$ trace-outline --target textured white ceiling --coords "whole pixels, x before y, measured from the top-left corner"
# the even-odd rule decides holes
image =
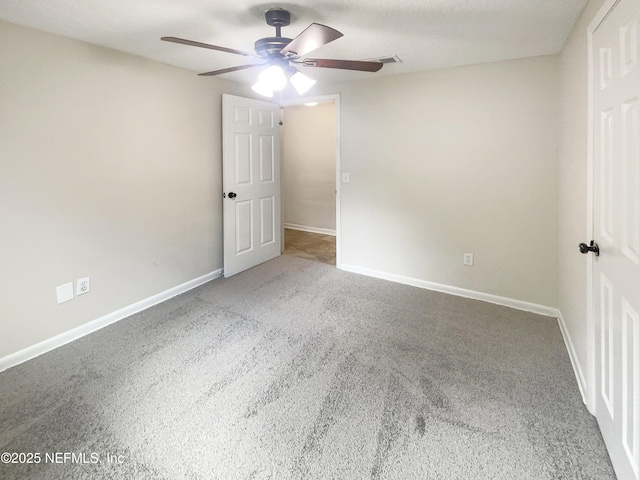
[[[175,36],[252,52],[254,41],[260,38],[274,36],[275,30],[264,22],[264,11],[278,6],[292,13],[291,25],[283,28],[282,35],[292,39],[312,22],[328,25],[342,32],[345,36],[313,52],[312,57],[358,60],[397,55],[404,63],[386,65],[377,73],[350,72],[331,69],[302,69],[304,73],[321,81],[341,81],[558,53],[588,0],[299,0],[264,2],[252,0],[0,0],[0,19],[119,50],[198,72],[203,72],[249,63],[246,57],[160,41],[160,36]],[[255,69],[222,75],[229,79],[253,84],[258,74]]]

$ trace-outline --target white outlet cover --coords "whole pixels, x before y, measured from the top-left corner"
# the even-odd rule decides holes
[[[76,296],[82,295],[90,292],[90,277],[86,277],[84,278],[78,279],[76,285]]]
[[[467,266],[473,266],[474,261],[472,253],[464,253],[463,256],[463,264]]]
[[[74,297],[73,286],[72,282],[56,287],[57,300],[58,304],[60,304],[73,299]]]

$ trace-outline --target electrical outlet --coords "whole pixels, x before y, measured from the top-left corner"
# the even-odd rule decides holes
[[[463,256],[463,261],[464,265],[469,266],[473,266],[474,262],[473,255],[472,253],[464,253]]]
[[[76,285],[76,296],[91,292],[90,291],[90,277],[86,277],[84,278],[78,279]]]

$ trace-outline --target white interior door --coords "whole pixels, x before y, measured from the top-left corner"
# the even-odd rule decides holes
[[[224,251],[224,276],[228,277],[281,255],[280,161],[280,140],[279,107],[271,103],[224,94],[223,99],[223,193]]]
[[[596,416],[619,479],[639,479],[640,461],[640,169],[640,70],[638,65],[640,5],[639,0],[621,0],[609,13],[593,33],[592,53],[593,129],[593,226],[595,240],[600,249],[600,256],[593,258],[593,310],[595,321],[595,397]]]

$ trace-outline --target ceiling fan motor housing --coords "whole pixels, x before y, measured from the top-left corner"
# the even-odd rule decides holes
[[[292,41],[292,39],[283,37],[268,37],[257,40],[254,45],[255,50],[257,54],[263,57],[281,57],[280,51],[287,45]]]

